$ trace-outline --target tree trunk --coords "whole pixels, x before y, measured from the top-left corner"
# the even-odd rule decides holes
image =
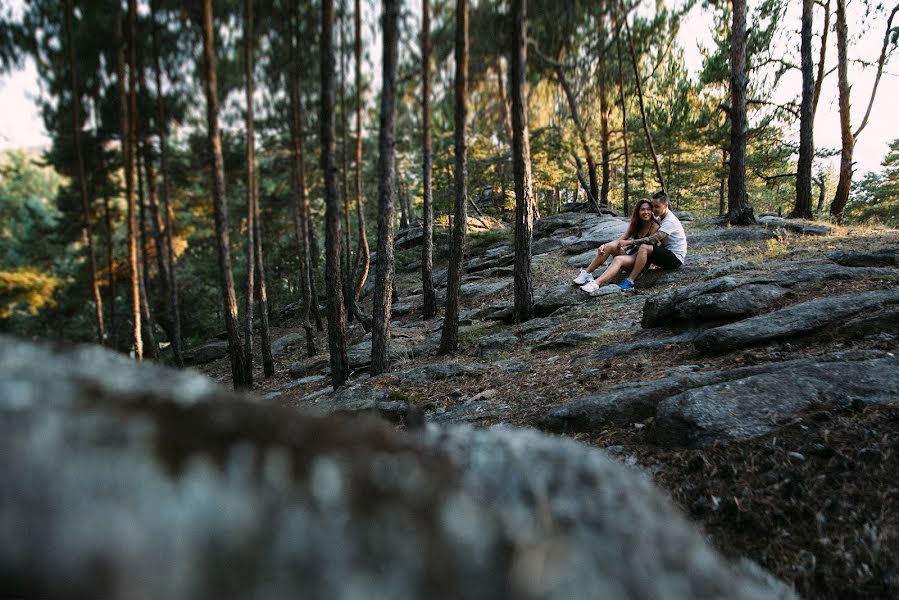
[[[527,7],[526,0],[513,0],[511,16],[514,20],[514,45],[512,52],[510,66],[510,87],[512,99],[512,156],[516,195],[514,285],[514,313],[516,322],[524,322],[534,317],[533,297],[533,284],[531,276],[531,245],[533,229],[533,210],[527,104],[526,77],[527,51]]]
[[[324,178],[326,215],[325,245],[326,249],[326,271],[333,276],[326,277],[328,335],[332,385],[335,390],[344,383],[349,375],[346,340],[346,321],[341,278],[341,250],[339,185],[336,162],[335,121],[335,72],[336,64],[333,46],[333,30],[335,22],[334,0],[322,0],[321,59],[321,93],[320,132],[322,145],[321,166]],[[379,257],[379,264],[383,261],[383,257]]]
[[[400,229],[405,229],[409,227],[410,223],[406,200],[401,190],[401,178],[398,167],[398,163],[394,152],[394,161],[393,168],[395,184],[394,185],[394,192],[399,202],[400,212]]]
[[[469,45],[469,9],[468,0],[456,0],[455,63],[455,109],[454,113],[455,141],[455,208],[452,233],[452,244],[448,270],[447,296],[444,320],[440,344],[440,353],[444,355],[458,350],[458,335],[460,304],[460,289],[464,248],[467,230],[467,178],[466,135]]]
[[[152,26],[151,31],[152,50],[154,57],[154,64],[158,119],[157,123],[160,148],[160,161],[162,184],[162,205],[166,250],[166,255],[168,262],[167,272],[170,279],[168,286],[169,293],[168,302],[171,308],[171,324],[172,330],[171,343],[176,364],[180,367],[184,366],[180,311],[173,241],[173,225],[174,219],[173,212],[169,199],[168,172],[167,127],[166,108],[161,79],[162,72],[158,44],[156,13],[156,0],[151,0],[150,5]]]
[[[815,79],[812,109],[812,119],[814,122],[814,117],[816,112],[825,74],[825,61],[827,50],[827,43],[830,25],[830,0],[823,5],[824,13],[824,22],[822,32],[817,75]]]
[[[511,113],[510,103],[506,89],[506,80],[502,63],[502,56],[497,56],[496,63],[498,89],[502,123],[503,142],[507,144],[511,153],[512,133],[512,126],[510,118],[510,111]]]
[[[852,133],[850,126],[850,88],[847,75],[848,51],[847,53],[848,36],[845,12],[845,0],[837,0],[838,81],[842,147],[841,151],[840,174],[836,192],[830,211],[838,224],[842,223],[843,212],[848,201],[852,172],[852,158],[857,137],[867,125],[882,74],[889,44],[896,34],[891,23],[899,10],[899,3],[893,8],[888,18],[874,82],[866,111],[858,128]]]
[[[812,219],[811,199],[812,165],[814,156],[813,121],[814,80],[812,54],[812,33],[814,0],[802,0],[801,54],[802,90],[801,96],[799,153],[796,182],[796,195],[794,207],[788,217]]]
[[[246,249],[247,263],[244,323],[244,363],[245,373],[244,380],[247,388],[253,388],[253,320],[255,293],[255,257],[256,247],[255,238],[256,230],[255,221],[257,213],[256,204],[258,189],[256,178],[254,107],[253,105],[254,89],[253,58],[253,0],[244,0],[244,33],[243,48],[246,108],[246,166],[247,172],[246,193],[247,215],[247,232]]]
[[[299,286],[302,304],[302,314],[301,321],[306,335],[306,352],[309,357],[314,356],[316,352],[313,322],[317,300],[313,284],[311,225],[307,217],[309,204],[306,191],[304,150],[305,136],[300,93],[299,21],[296,4],[292,4],[288,17],[291,63],[289,74],[290,125],[291,147],[291,187],[295,201],[293,214],[299,255]]]
[[[398,2],[394,0],[384,0],[382,26],[383,39],[382,82],[383,87],[381,97],[379,135],[378,186],[379,189],[377,262],[372,320],[372,349],[370,374],[374,376],[389,370],[391,333],[390,327],[394,270],[394,199],[397,194],[398,176],[396,166],[395,142],[396,104],[396,74],[398,59]],[[402,210],[404,204],[401,199],[400,204]]]
[[[596,162],[588,140],[586,129],[581,120],[578,111],[575,96],[567,79],[562,65],[556,64],[555,69],[558,80],[563,89],[568,103],[572,118],[575,124],[583,148],[587,159],[588,174],[589,180],[589,191],[593,199],[598,201],[599,197],[599,187],[597,179]]]
[[[344,253],[342,263],[342,274],[343,278],[342,287],[346,317],[348,322],[352,321],[355,313],[352,309],[353,297],[353,278],[350,211],[348,145],[348,127],[346,93],[346,56],[347,52],[345,34],[346,0],[341,0],[338,18],[340,47],[340,70],[339,89],[341,141],[341,200],[343,211]]]
[[[830,213],[838,223],[841,223],[843,211],[847,202],[851,181],[852,160],[855,142],[851,129],[850,108],[850,85],[848,79],[848,30],[845,11],[845,0],[837,0],[836,9],[836,24],[838,59],[838,98],[841,134],[841,149],[839,173],[839,177],[834,199],[830,208]]]
[[[369,274],[370,262],[370,254],[366,230],[364,211],[364,195],[362,177],[362,161],[363,149],[362,126],[362,87],[361,64],[362,60],[361,47],[362,42],[361,23],[361,0],[355,0],[354,7],[354,56],[356,101],[355,189],[358,235],[358,242],[357,263],[354,269],[355,286],[353,304],[353,310],[357,318],[366,330],[371,330],[371,319],[363,313],[359,304],[359,296]]]
[[[422,267],[423,309],[424,318],[433,318],[437,313],[436,293],[433,282],[433,233],[432,158],[431,109],[431,65],[431,45],[429,0],[422,0],[422,140],[423,174],[423,216]]]
[[[728,169],[728,161],[727,150],[722,150],[722,174],[719,180],[719,216],[724,216],[726,213],[726,188],[727,180],[724,169]]]
[[[117,329],[115,293],[116,281],[114,259],[114,247],[111,208],[108,195],[104,195],[103,201],[104,205],[105,236],[106,252],[109,318],[109,345],[113,348],[117,348]]]
[[[624,28],[628,42],[628,47],[635,79],[635,88],[637,92],[638,104],[640,111],[644,133],[646,137],[649,150],[653,160],[658,180],[662,190],[666,192],[667,188],[654,146],[646,115],[642,89],[642,84],[638,66],[636,53],[629,27],[625,16]]]
[[[602,179],[599,198],[600,205],[607,208],[609,204],[608,198],[610,183],[609,144],[610,133],[609,128],[609,108],[605,62],[605,52],[601,51],[598,63],[599,93],[600,101],[600,144]],[[600,41],[603,49],[605,46],[605,21],[601,14],[599,23]]]
[[[746,0],[732,0],[733,15],[731,33],[730,63],[731,71],[731,99],[730,116],[731,126],[730,137],[728,189],[728,221],[733,225],[748,225],[756,222],[746,191],[746,148],[747,138],[746,93],[747,86],[746,67]]]
[[[94,301],[95,316],[97,331],[97,340],[99,344],[106,344],[106,336],[102,300],[99,287],[96,256],[90,224],[91,220],[91,202],[88,197],[86,176],[81,141],[81,99],[78,86],[77,71],[74,46],[73,7],[72,0],[66,0],[65,15],[68,60],[70,71],[70,82],[72,98],[72,120],[73,138],[77,168],[77,174],[83,221],[83,230],[82,234],[88,248],[92,293]]]
[[[212,0],[203,0],[202,11],[202,21],[204,88],[206,98],[209,150],[211,159],[212,183],[220,289],[223,311],[228,338],[233,381],[235,388],[242,387],[244,383],[244,370],[240,335],[238,327],[238,312],[233,279],[230,252],[224,169],[218,117],[218,98],[215,49],[213,35]]]
[[[145,351],[150,358],[158,361],[158,345],[155,338],[153,317],[149,301],[147,281],[149,277],[149,260],[148,243],[146,233],[146,207],[142,174],[143,172],[142,149],[140,141],[136,137],[133,149],[136,157],[137,184],[139,215],[140,258],[139,263],[140,275],[139,279],[142,317],[142,334]]]
[[[126,45],[121,8],[117,2],[115,23],[117,46],[117,73],[119,85],[119,94],[121,141],[125,177],[128,232],[128,251],[131,300],[130,309],[132,321],[132,334],[135,358],[141,361],[143,355],[139,284],[139,275],[136,238],[136,205],[134,185],[134,158],[131,122],[134,116],[131,111],[129,85],[126,73]],[[129,33],[131,30],[131,0],[129,0]]]
[[[619,100],[622,114],[622,136],[624,156],[623,191],[623,211],[624,215],[630,215],[629,202],[630,189],[629,184],[629,152],[628,139],[627,118],[626,101],[624,91],[624,84],[621,53],[620,46],[620,38],[616,38],[616,47],[618,67]]]
[[[825,176],[823,173],[814,181],[819,187],[818,201],[817,205],[816,210],[819,214],[823,210],[825,201]]]

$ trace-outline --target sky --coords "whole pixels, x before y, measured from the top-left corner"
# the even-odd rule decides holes
[[[34,99],[39,95],[36,69],[30,60],[22,70],[0,77],[0,150],[12,148],[45,148],[50,144]],[[899,93],[899,56],[894,56],[886,66],[867,127],[858,138],[854,156],[859,174],[878,169],[888,150],[888,143],[899,136],[899,117],[896,110]],[[850,60],[858,59],[873,63],[879,55],[885,27],[885,18],[865,20],[862,10],[862,3],[857,0],[848,4],[850,34],[864,32],[850,49]],[[840,148],[839,117],[837,103],[836,72],[825,79],[815,123],[815,144],[817,148]],[[687,16],[679,35],[679,43],[684,49],[688,68],[695,74],[701,66],[700,46],[711,44],[711,15],[698,6]],[[864,113],[873,83],[875,68],[851,64],[849,74],[852,90],[852,127],[857,128]],[[799,53],[800,2],[791,2],[779,42],[784,47],[784,55]],[[800,73],[794,72],[785,77],[780,86],[780,99],[788,99],[801,85]],[[830,69],[836,62],[835,34],[831,31],[826,68]],[[22,10],[23,0],[0,0],[0,6],[17,12]],[[821,27],[820,7],[816,13],[816,29]],[[817,64],[817,51],[813,59]]]

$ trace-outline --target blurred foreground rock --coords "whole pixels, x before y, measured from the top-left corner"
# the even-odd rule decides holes
[[[623,467],[596,450],[526,429],[430,428],[404,436],[379,421],[308,415],[267,406],[220,389],[199,375],[140,364],[98,348],[84,347],[60,353],[0,336],[0,597],[173,599],[182,598],[698,598],[790,598],[792,593],[757,569],[727,564],[640,473]]]

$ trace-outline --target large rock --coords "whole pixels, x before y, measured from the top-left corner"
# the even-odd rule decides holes
[[[513,279],[505,279],[491,282],[484,282],[476,281],[463,284],[460,287],[460,294],[462,298],[479,298],[491,295],[508,288],[513,285]]]
[[[592,249],[594,250],[603,244],[619,238],[624,234],[627,228],[627,221],[615,218],[606,218],[601,221],[582,233],[580,237],[569,243],[564,251],[569,254],[578,254]]]
[[[831,251],[826,253],[827,258],[841,265],[849,267],[880,267],[899,266],[899,248],[892,248],[871,252],[851,252],[843,250],[839,250]]]
[[[211,341],[198,347],[189,349],[184,352],[184,360],[186,365],[191,366],[195,366],[205,364],[228,356],[229,350],[229,345],[227,341]]]
[[[871,401],[898,400],[899,372],[897,359],[885,353],[873,351],[835,353],[814,357],[772,362],[726,370],[673,373],[659,379],[615,386],[611,389],[566,402],[549,410],[537,421],[542,428],[553,431],[600,431],[611,423],[628,424],[654,417],[657,436],[670,444],[712,441],[724,437],[742,437],[764,433],[778,417],[787,416],[817,401],[828,402],[856,398]],[[895,371],[885,376],[882,370],[886,366]],[[841,384],[845,386],[845,395],[840,390]]]
[[[434,363],[394,373],[392,375],[401,385],[408,385],[423,386],[439,380],[461,377],[468,377],[488,371],[488,366],[478,363],[443,362]]]
[[[788,307],[766,314],[710,329],[702,333],[695,341],[697,348],[705,352],[720,352],[823,331],[828,326],[839,323],[850,317],[884,306],[899,304],[899,288],[878,291],[874,291],[830,297],[820,298]]]
[[[432,428],[408,438],[374,421],[310,416],[244,401],[197,375],[141,365],[99,349],[78,349],[64,356],[4,338],[0,342],[0,562],[4,597],[148,598],[422,598],[437,597],[758,598],[792,597],[786,587],[729,565],[645,478],[593,449],[526,430]]]
[[[775,216],[760,216],[757,220],[762,225],[767,228],[776,228],[803,235],[814,235],[825,236],[832,234],[832,227],[815,225],[787,219]]]
[[[687,390],[661,402],[656,409],[655,429],[657,441],[661,444],[671,446],[704,445],[725,438],[749,438],[769,432],[775,423],[812,405],[855,401],[866,403],[899,402],[899,357],[873,352],[848,356],[859,360],[812,360],[793,365],[788,369],[777,369],[719,383]]]
[[[293,332],[278,338],[271,343],[271,353],[274,358],[276,358],[283,354],[289,347],[302,343],[305,338],[303,334],[297,332]]]
[[[590,295],[582,291],[579,287],[569,283],[560,285],[535,291],[534,305],[535,313],[539,316],[546,316],[558,309],[565,306],[582,303],[590,299]]]

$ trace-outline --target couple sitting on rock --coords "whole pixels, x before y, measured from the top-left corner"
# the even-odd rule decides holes
[[[687,247],[686,234],[680,221],[670,209],[668,196],[663,190],[654,194],[651,200],[643,199],[637,203],[625,233],[619,238],[597,248],[597,255],[586,269],[581,270],[574,283],[580,285],[582,290],[591,294],[610,281],[621,270],[630,270],[630,275],[618,286],[623,290],[634,289],[634,281],[647,265],[655,264],[664,269],[675,269],[680,267],[685,259]],[[614,259],[601,275],[594,280],[592,273],[604,263],[610,255]]]

